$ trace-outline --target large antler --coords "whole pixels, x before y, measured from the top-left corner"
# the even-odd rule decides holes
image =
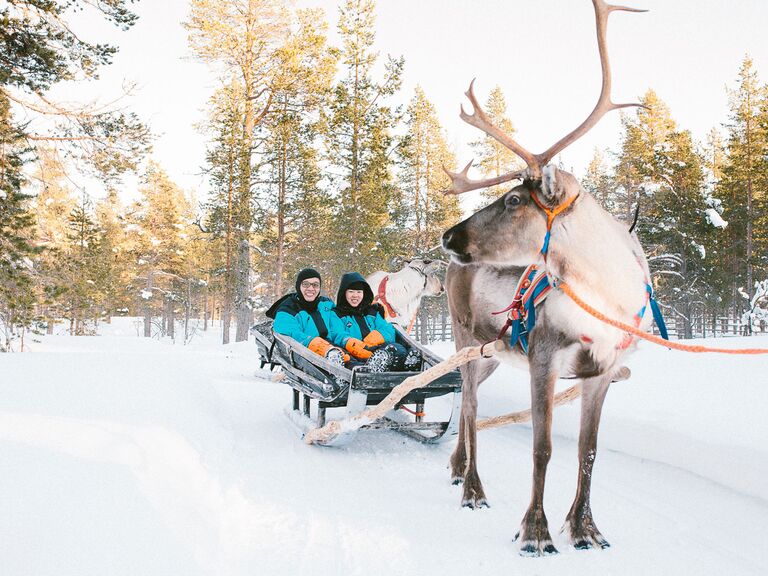
[[[451,194],[457,194],[502,183],[525,176],[534,179],[540,178],[542,168],[557,154],[586,133],[609,111],[632,106],[643,106],[636,103],[616,104],[611,101],[611,74],[606,41],[606,34],[608,17],[612,11],[646,12],[646,10],[608,4],[603,0],[592,0],[595,11],[598,46],[600,56],[602,76],[602,86],[598,101],[590,115],[574,130],[562,138],[543,153],[532,154],[491,122],[477,101],[473,89],[474,79],[466,94],[474,109],[472,114],[466,114],[462,105],[460,116],[464,121],[488,134],[517,155],[526,162],[529,169],[511,172],[487,180],[471,180],[468,176],[468,171],[472,164],[471,161],[459,174],[446,170],[452,181],[451,187],[444,192]]]
[[[451,179],[451,187],[445,190],[445,194],[460,194],[465,192],[495,185],[521,178],[525,170],[510,172],[493,178],[482,180],[473,180],[468,177],[468,172],[474,161],[470,161],[461,172],[454,172],[450,171],[443,166],[443,169]]]

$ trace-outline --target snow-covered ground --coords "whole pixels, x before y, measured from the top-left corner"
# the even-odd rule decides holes
[[[429,447],[392,432],[362,431],[351,445],[337,449],[306,446],[283,413],[292,398],[288,386],[255,378],[256,350],[252,342],[221,346],[214,332],[185,346],[137,337],[132,319],[118,319],[97,337],[48,336],[31,343],[29,353],[0,355],[0,572],[3,576],[318,575],[483,575],[487,574],[768,575],[768,547],[763,539],[768,525],[768,356],[689,355],[644,344],[631,360],[632,380],[613,385],[605,406],[593,486],[593,510],[597,524],[613,546],[605,551],[570,550],[558,532],[575,492],[578,403],[556,410],[554,452],[547,477],[546,510],[560,555],[536,559],[520,557],[512,540],[527,506],[531,487],[530,426],[518,426],[479,433],[479,470],[492,508],[475,511],[459,508],[461,489],[450,485],[446,465],[455,441]],[[527,375],[511,368],[498,371],[480,390],[480,416],[485,417],[528,407]],[[717,340],[722,347],[768,347],[768,338]],[[448,354],[449,345],[437,345],[438,353]]]

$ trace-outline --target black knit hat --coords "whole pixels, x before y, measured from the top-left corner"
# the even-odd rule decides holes
[[[300,271],[297,275],[295,286],[295,289],[298,294],[301,295],[300,286],[304,280],[312,278],[316,278],[322,282],[320,274],[316,270],[312,268],[305,268]]]

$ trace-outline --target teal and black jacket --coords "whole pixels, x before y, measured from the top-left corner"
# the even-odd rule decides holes
[[[307,346],[314,338],[319,336],[332,343],[338,345],[338,341],[344,338],[344,328],[341,321],[332,310],[334,306],[333,302],[327,297],[319,296],[314,306],[301,300],[296,293],[291,293],[278,300],[267,313],[267,317],[274,317],[273,328],[274,332],[288,336]]]
[[[396,339],[396,332],[394,327],[384,319],[382,306],[373,304],[373,292],[363,276],[355,272],[342,275],[337,296],[337,304],[334,310],[336,316],[340,319],[344,333],[342,338],[334,342],[338,346],[344,347],[349,338],[364,339],[370,332],[375,330],[379,332],[387,343],[394,343]],[[353,284],[358,284],[354,288],[363,290],[364,296],[360,304],[356,307],[351,306],[346,302],[345,292]]]

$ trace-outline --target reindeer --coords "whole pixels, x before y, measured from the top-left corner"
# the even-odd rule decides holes
[[[582,394],[577,491],[563,528],[570,543],[578,549],[610,546],[593,521],[590,503],[590,489],[601,410],[611,380],[628,378],[628,369],[620,365],[635,345],[630,336],[587,315],[556,287],[559,282],[567,282],[571,289],[596,308],[613,317],[647,330],[651,319],[642,313],[650,296],[648,264],[637,238],[598,205],[571,174],[548,164],[553,157],[592,128],[606,112],[634,104],[613,104],[610,97],[611,78],[606,45],[607,18],[612,10],[640,11],[593,0],[602,73],[602,90],[596,107],[582,124],[541,154],[532,154],[490,122],[475,98],[472,83],[466,95],[474,109],[470,115],[461,108],[461,118],[505,145],[526,162],[528,168],[483,181],[468,178],[469,165],[459,173],[448,172],[453,184],[446,192],[456,194],[513,180],[523,180],[502,197],[444,233],[441,243],[452,258],[445,277],[457,349],[498,339],[505,317],[491,314],[508,306],[525,266],[538,261],[554,287],[535,309],[536,324],[527,335],[527,355],[520,345],[505,340],[504,349],[494,358],[480,359],[462,367],[464,386],[459,441],[450,461],[454,484],[463,483],[462,505],[473,509],[488,505],[477,470],[476,457],[477,386],[503,361],[527,367],[530,373],[533,435],[533,495],[517,536],[521,554],[536,556],[555,552],[543,507],[545,475],[552,448],[551,433],[554,386],[559,377],[569,375],[582,379]]]
[[[407,262],[405,267],[398,272],[390,273],[378,271],[368,276],[366,280],[372,288],[377,300],[385,309],[387,320],[408,328],[416,314],[423,296],[441,296],[444,292],[444,286],[438,274],[440,267],[445,264],[441,261],[417,258]]]

